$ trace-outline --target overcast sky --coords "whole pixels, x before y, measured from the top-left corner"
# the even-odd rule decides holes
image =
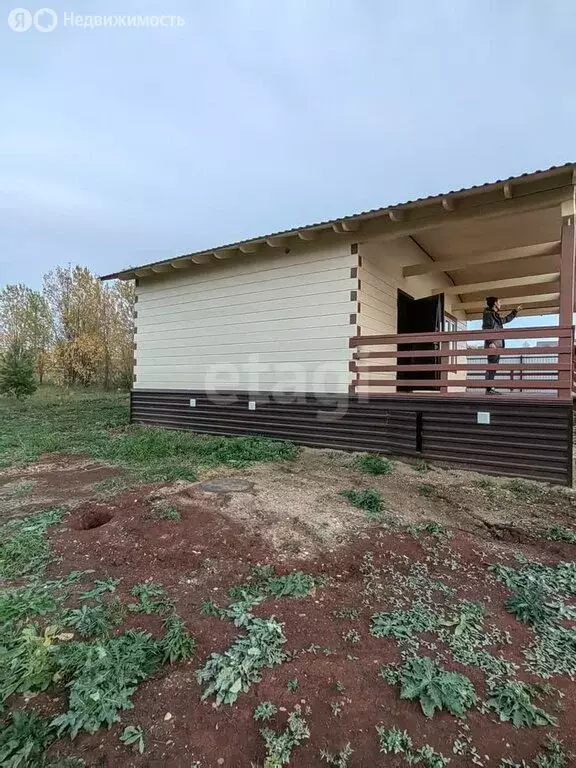
[[[3,5],[0,34],[0,284],[21,281],[39,287],[43,274],[56,264],[81,263],[100,273],[265,233],[575,160],[576,114],[572,0],[222,0],[100,0],[93,2],[46,0],[58,15],[58,26],[51,32],[9,30],[6,16],[14,4]],[[64,13],[181,15],[184,27],[86,29],[64,25]]]

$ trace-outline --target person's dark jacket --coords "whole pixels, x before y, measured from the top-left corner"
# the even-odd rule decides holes
[[[512,321],[517,315],[517,309],[504,316],[500,315],[499,311],[485,307],[483,314],[482,330],[502,330],[504,325]],[[500,348],[504,348],[505,344],[504,340],[490,340],[486,339],[484,343],[484,347],[487,348],[493,345]]]

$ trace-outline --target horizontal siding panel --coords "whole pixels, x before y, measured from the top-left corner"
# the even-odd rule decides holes
[[[288,289],[292,286],[309,283],[316,284],[337,280],[344,277],[350,277],[350,268],[345,260],[334,260],[329,262],[308,264],[304,263],[295,267],[262,272],[252,275],[241,273],[232,277],[223,277],[213,273],[211,279],[203,280],[199,277],[188,282],[180,280],[171,288],[163,290],[159,289],[142,298],[143,306],[151,307],[161,303],[173,302],[179,298],[193,297],[199,299],[224,295],[241,295],[252,292],[255,285],[264,287],[266,291],[278,288]]]
[[[396,298],[397,282],[394,277],[386,273],[383,266],[372,264],[368,261],[364,261],[362,266],[359,271],[359,275],[362,282],[368,289],[367,295],[377,299],[381,298],[382,295],[395,299]]]
[[[341,352],[344,348],[342,340],[346,340],[345,351],[345,359],[349,360],[348,336],[350,325],[347,332],[321,339],[314,337],[288,339],[283,341],[281,349],[291,356],[285,358],[292,362],[300,349],[305,354],[301,357],[303,361],[310,359],[324,360],[323,354]],[[202,351],[202,359],[222,354],[210,341],[203,344],[196,343],[192,344],[189,335],[178,339],[150,338],[149,334],[142,337],[137,335],[137,353],[146,353],[146,357],[150,359],[162,348],[177,357]],[[278,353],[280,349],[273,339],[268,338],[262,341],[252,341],[248,343],[234,342],[227,345],[226,356],[227,362],[230,356],[241,355],[244,360],[251,353],[271,354]],[[315,358],[309,358],[310,353],[317,353]]]
[[[258,380],[267,388],[294,387],[291,380],[297,375],[303,386],[317,387],[313,380],[328,367],[331,385],[336,391],[347,392],[352,376],[348,364],[351,355],[349,340],[356,327],[349,321],[356,308],[351,293],[357,286],[357,279],[352,277],[351,267],[357,264],[357,256],[350,253],[348,238],[330,244],[300,244],[287,253],[282,249],[269,253],[217,261],[143,279],[138,282],[137,293],[135,388],[204,389],[216,372],[219,384],[237,390],[253,388],[254,375],[246,366],[250,360],[269,367]],[[222,379],[222,365],[230,372]]]
[[[369,322],[373,320],[376,325],[381,326],[382,323],[387,324],[392,328],[396,322],[396,311],[388,307],[376,307],[361,301],[361,316]]]
[[[300,276],[291,276],[281,279],[277,279],[265,282],[256,280],[245,284],[235,284],[228,286],[222,286],[206,284],[206,288],[200,292],[189,289],[181,294],[186,303],[195,304],[201,302],[210,303],[215,300],[225,298],[233,301],[239,297],[247,297],[247,302],[252,297],[258,296],[266,299],[273,298],[284,298],[291,295],[296,296],[302,295],[300,288],[307,287],[317,292],[332,292],[338,290],[350,289],[354,281],[350,277],[350,269],[339,267],[312,275]],[[175,297],[167,295],[153,306],[159,308],[175,305]],[[145,311],[150,307],[142,303],[138,311]]]
[[[290,328],[288,320],[288,327],[276,329],[272,335],[270,330],[255,331],[239,328],[231,330],[217,327],[211,332],[196,334],[193,327],[183,325],[181,328],[171,330],[168,335],[160,325],[153,330],[148,328],[141,333],[139,328],[137,342],[142,338],[148,339],[153,338],[189,338],[193,343],[191,349],[203,345],[203,342],[215,347],[221,344],[232,344],[238,341],[243,341],[249,344],[261,341],[269,342],[271,347],[276,346],[275,342],[282,341],[298,340],[303,336],[316,339],[331,338],[335,335],[348,339],[350,332],[350,323],[331,323],[324,318],[317,318],[315,323],[308,331],[304,325],[300,323],[300,327]]]
[[[208,348],[202,356],[201,362],[196,362],[196,356],[191,353],[187,344],[179,348],[164,348],[160,346],[148,348],[155,353],[145,357],[147,367],[164,366],[170,363],[174,365],[181,363],[203,369],[217,362],[222,362],[221,353],[215,349],[211,355]],[[272,364],[279,363],[300,363],[317,362],[319,350],[282,351],[275,349],[258,353],[259,362]],[[232,350],[226,354],[226,362],[234,364],[245,364],[256,354],[251,346],[246,352],[236,352]],[[341,348],[321,350],[322,358],[325,362],[336,361],[347,361],[349,357],[348,351]],[[141,349],[147,350],[143,344]]]
[[[488,405],[484,400],[459,400],[455,397],[437,399],[382,395],[369,398],[329,394],[317,400],[310,394],[299,393],[298,401],[279,402],[278,395],[268,391],[251,396],[246,392],[230,392],[210,397],[198,388],[181,390],[134,390],[132,394],[132,420],[138,423],[188,429],[212,434],[233,435],[264,434],[273,437],[290,439],[305,445],[353,450],[390,452],[407,456],[418,456],[467,469],[513,477],[522,477],[569,485],[572,474],[572,411],[569,405],[500,402]],[[492,425],[478,425],[476,419],[477,412],[488,408],[491,414]],[[258,402],[255,411],[247,411],[250,397]],[[197,408],[190,408],[190,397],[197,398]]]
[[[201,311],[204,317],[218,317],[249,310],[253,315],[281,310],[310,309],[314,310],[318,307],[349,301],[350,280],[346,279],[339,289],[332,291],[321,290],[311,294],[302,293],[299,286],[295,286],[292,291],[282,291],[282,297],[268,297],[268,293],[263,293],[253,286],[254,290],[250,293],[233,297],[226,295],[218,299],[196,299],[192,302],[188,295],[180,301],[169,302],[169,306],[174,314],[189,311],[191,306],[197,311]],[[164,301],[157,307],[144,306],[139,303],[139,310],[145,318],[163,318],[168,304]]]
[[[270,275],[272,280],[287,274],[300,274],[308,272],[323,272],[336,266],[349,268],[356,265],[356,257],[351,255],[347,246],[341,245],[317,249],[295,250],[287,254],[280,252],[263,258],[258,256],[242,256],[229,261],[213,261],[208,265],[193,265],[190,269],[176,271],[157,276],[151,280],[140,280],[138,292],[144,302],[174,296],[174,291],[187,293],[189,288],[195,289],[208,283],[230,285],[258,282],[265,275]]]
[[[184,397],[179,392],[177,399],[170,394],[159,394],[156,398],[149,392],[141,394],[134,390],[132,397],[132,419],[137,423],[161,425],[171,428],[187,428],[205,433],[242,435],[255,434],[265,434],[272,437],[290,439],[303,444],[344,449],[413,452],[416,445],[416,414],[412,411],[397,413],[389,420],[386,410],[381,410],[381,420],[368,424],[361,418],[362,404],[349,403],[347,399],[328,398],[334,406],[345,404],[347,412],[339,418],[318,418],[318,405],[309,397],[304,405],[294,406],[275,403],[260,406],[254,411],[247,411],[247,395],[233,404],[206,409],[207,402],[205,393],[197,393],[198,408],[190,408],[189,399],[195,394],[189,391]]]
[[[202,313],[198,314],[191,311],[175,314],[167,312],[159,325],[157,319],[148,320],[143,312],[138,318],[138,333],[144,335],[154,331],[160,326],[164,332],[192,327],[196,338],[200,331],[210,332],[216,327],[223,333],[229,333],[228,328],[247,326],[257,331],[268,327],[273,334],[276,328],[302,329],[303,325],[302,321],[306,320],[306,326],[311,328],[344,323],[349,323],[349,303],[340,302],[340,304],[330,305],[322,311],[312,313],[301,310],[296,310],[291,313],[285,310],[262,316],[249,314],[225,315],[219,318],[205,318]],[[246,333],[246,329],[241,332]]]

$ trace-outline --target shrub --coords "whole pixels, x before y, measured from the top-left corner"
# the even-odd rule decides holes
[[[8,348],[4,355],[0,364],[0,394],[9,394],[21,399],[32,394],[36,391],[36,387],[34,375],[34,364],[32,358],[27,354],[19,343],[13,342]]]

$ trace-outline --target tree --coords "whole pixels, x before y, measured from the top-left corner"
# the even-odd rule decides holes
[[[7,348],[14,342],[20,345],[23,351],[29,352],[41,382],[44,374],[47,354],[51,344],[52,334],[52,316],[49,305],[42,293],[33,290],[22,284],[8,285],[0,292],[0,341],[3,348]]]
[[[61,382],[67,385],[81,384],[85,386],[97,384],[107,389],[113,386],[130,386],[133,356],[133,323],[134,289],[133,284],[116,282],[105,285],[86,268],[76,266],[67,268],[58,267],[44,277],[44,292],[54,317],[55,340],[52,357],[54,371]]]
[[[31,356],[18,341],[12,341],[3,357],[0,367],[0,394],[10,394],[19,399],[32,394],[36,391],[36,386],[34,378],[34,364]]]

